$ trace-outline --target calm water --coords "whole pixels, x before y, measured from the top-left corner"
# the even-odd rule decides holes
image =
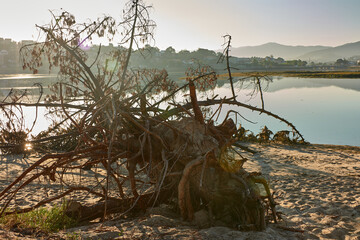
[[[335,144],[360,146],[360,130],[359,126],[360,118],[360,79],[317,79],[295,78],[274,78],[272,83],[270,83],[268,89],[264,92],[265,108],[270,111],[283,117],[294,124],[303,135],[307,141],[312,143]],[[256,113],[246,109],[224,106],[222,112],[223,117],[229,109],[240,111],[241,115],[257,124],[252,124],[240,118],[237,119],[238,123],[257,134],[264,125],[265,125],[274,132],[282,130],[288,129],[286,125],[263,114]],[[4,76],[0,75],[0,101],[8,92],[10,87],[14,87],[14,80],[22,84],[25,82],[23,77],[9,76]],[[260,98],[256,97],[249,100],[249,96],[250,90],[243,89],[237,92],[238,100],[259,107],[261,106]],[[39,118],[32,133],[37,133],[47,128],[49,121],[44,118],[45,110],[39,107]],[[229,85],[225,84],[224,86],[214,89],[219,96],[231,96],[231,91]],[[34,108],[24,108],[25,114],[30,126],[34,119],[35,113]],[[25,85],[29,87],[36,82],[40,82],[45,79],[49,80],[48,76],[41,76],[41,78],[31,78],[31,83]],[[18,85],[17,88],[23,88]]]
[[[360,146],[360,79],[339,79],[335,80],[329,79],[282,78],[276,78],[269,86],[268,90],[264,92],[265,108],[270,111],[283,117],[294,124],[303,135],[307,141],[312,143],[335,144]],[[288,129],[285,124],[266,116],[243,109],[237,108],[244,117],[257,123],[253,124],[241,119],[237,120],[246,128],[256,133],[265,125],[274,132],[281,130]],[[249,101],[248,90],[240,90],[237,94],[240,101],[246,102],[254,106],[261,106],[260,96]],[[221,92],[223,96],[231,96],[231,92],[228,84],[216,90]]]

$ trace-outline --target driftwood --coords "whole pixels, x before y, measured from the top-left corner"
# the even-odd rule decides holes
[[[38,28],[47,35],[47,40],[22,49],[24,67],[36,72],[44,57],[52,67],[60,67],[59,75],[62,81],[51,86],[54,94],[34,103],[23,102],[21,97],[8,97],[1,102],[0,106],[10,122],[16,122],[15,109],[19,111],[25,106],[48,107],[60,119],[52,128],[31,140],[22,140],[47,153],[22,173],[0,193],[1,215],[27,212],[63,198],[70,199],[67,214],[81,221],[87,221],[97,218],[106,218],[112,213],[124,214],[141,211],[167,200],[176,199],[179,211],[183,219],[191,221],[195,212],[204,209],[210,213],[212,221],[242,230],[263,230],[268,221],[278,221],[274,202],[266,181],[257,173],[248,173],[242,168],[246,160],[241,151],[252,151],[236,142],[237,123],[227,115],[222,123],[216,125],[213,116],[220,113],[222,105],[227,104],[266,114],[286,123],[302,138],[300,132],[288,121],[272,112],[237,101],[234,92],[234,82],[230,75],[233,96],[229,98],[215,98],[198,101],[197,90],[215,83],[217,74],[207,67],[192,70],[187,76],[187,83],[180,87],[168,79],[166,71],[152,70],[129,71],[128,67],[131,49],[121,48],[112,53],[107,53],[108,60],[102,62],[100,47],[95,59],[90,60],[79,44],[79,35],[84,34],[89,39],[93,33],[103,37],[106,31],[114,37],[115,22],[109,17],[83,25],[77,25],[73,16],[64,11],[51,25]],[[125,27],[123,43],[130,42],[135,45],[152,36],[149,31],[154,25],[148,18],[147,7],[137,0],[128,2],[125,21],[121,23]],[[30,208],[16,208],[15,203],[16,196],[36,182],[45,182],[52,186],[62,186],[50,196],[45,196]],[[188,103],[176,101],[176,96],[182,90],[189,90]],[[86,204],[81,194],[89,194],[101,199],[92,205]],[[205,114],[202,107],[219,105],[212,117]],[[91,184],[81,181],[84,171],[88,171]],[[17,145],[6,141],[0,148]],[[266,192],[260,193],[258,185],[263,185]],[[9,128],[13,130],[21,125],[12,124]],[[109,62],[113,62],[114,68],[107,67]],[[255,84],[260,84],[259,77]]]
[[[73,201],[68,202],[65,213],[66,215],[75,219],[79,222],[85,222],[104,217],[104,210],[106,204],[107,211],[113,213],[135,212],[139,212],[143,211],[149,207],[167,201],[170,195],[169,191],[161,191],[159,196],[155,203],[154,193],[151,193],[142,195],[135,198],[135,197],[124,199],[117,199],[113,198],[106,201],[100,201],[92,206],[83,205],[79,202]]]
[[[218,126],[214,126],[212,122],[202,124],[194,118],[184,118],[179,121],[172,121],[165,123],[160,123],[149,129],[150,134],[146,137],[141,146],[136,145],[136,140],[133,136],[127,140],[129,152],[139,147],[143,148],[141,155],[127,152],[117,157],[127,157],[127,167],[128,175],[120,176],[111,168],[109,176],[118,184],[118,190],[122,198],[106,197],[106,191],[102,193],[86,187],[69,186],[68,182],[56,172],[62,172],[68,168],[80,169],[101,163],[106,170],[108,165],[104,160],[107,156],[106,146],[102,145],[81,150],[77,150],[66,153],[46,155],[30,167],[5,189],[0,194],[0,199],[6,204],[3,213],[8,214],[13,213],[4,211],[18,191],[37,179],[46,176],[55,182],[60,181],[67,185],[69,190],[64,192],[58,197],[54,197],[40,202],[32,208],[16,210],[17,213],[26,212],[77,191],[85,191],[103,198],[100,202],[88,207],[78,202],[70,202],[67,213],[79,221],[86,221],[105,216],[109,213],[126,213],[142,210],[175,197],[178,201],[180,212],[183,218],[192,221],[195,212],[205,208],[215,221],[242,230],[260,230],[265,228],[265,219],[266,205],[262,198],[256,185],[259,180],[250,174],[246,173],[242,166],[244,159],[238,160],[239,165],[234,173],[227,172],[221,164],[222,153],[235,142],[232,138],[237,128],[230,118]],[[147,189],[154,189],[149,193],[140,193],[138,182],[146,176],[150,178]],[[267,197],[274,221],[276,221],[275,205],[268,190]],[[94,159],[77,165],[78,159],[89,158]],[[125,178],[129,183],[126,194],[123,186]],[[39,168],[44,169],[28,178],[26,177]],[[114,149],[121,148],[122,143],[117,143],[121,145],[114,144]],[[139,166],[147,173],[140,174]],[[55,160],[48,164],[47,160]],[[266,182],[260,182],[266,186]]]

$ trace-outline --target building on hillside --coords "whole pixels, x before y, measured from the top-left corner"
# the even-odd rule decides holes
[[[0,53],[0,66],[5,66],[7,62],[8,51],[4,50],[1,50]]]
[[[36,43],[35,41],[31,40],[22,40],[20,43],[21,47],[27,45],[33,44]]]

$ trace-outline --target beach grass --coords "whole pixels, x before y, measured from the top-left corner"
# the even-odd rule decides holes
[[[2,216],[0,219],[0,224],[10,229],[16,228],[20,230],[25,229],[36,232],[42,232],[46,233],[55,232],[76,226],[76,221],[65,214],[65,203],[54,206],[50,208],[39,208],[29,212],[23,213],[13,214]]]

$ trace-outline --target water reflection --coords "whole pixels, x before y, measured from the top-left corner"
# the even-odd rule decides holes
[[[5,80],[18,79],[31,79],[48,78],[56,78],[56,75],[42,74],[0,74],[0,80]]]
[[[360,146],[360,129],[358,125],[360,121],[360,106],[358,103],[360,99],[360,79],[319,79],[297,78],[283,78],[275,77],[264,94],[265,104],[265,108],[270,111],[283,117],[294,124],[303,135],[307,141],[314,143],[335,144]],[[256,133],[265,125],[274,132],[281,130],[288,129],[286,125],[274,119],[262,114],[245,109],[232,106],[223,106],[221,117],[224,117],[229,109],[238,110],[245,118],[258,123],[252,124],[241,118],[237,119],[239,124]],[[32,86],[33,82],[39,82],[40,78],[28,78],[32,81],[27,82],[25,78],[19,79],[15,77],[0,75],[0,98],[7,95],[11,87],[5,82],[9,82],[16,87],[22,89]],[[51,122],[45,118],[46,109],[42,108],[38,108],[38,119],[32,133],[35,134],[47,128]],[[248,95],[250,90],[237,90],[238,100],[256,106],[261,106],[260,98],[249,99]],[[24,107],[24,113],[27,119],[27,126],[30,127],[35,118],[35,107]],[[229,85],[225,84],[224,86],[216,88],[215,92],[221,96],[231,96],[231,91]],[[11,81],[19,81],[26,82],[28,86],[17,85]],[[42,80],[53,81],[54,78],[45,74]],[[36,97],[37,89],[30,89]]]
[[[313,143],[336,144],[360,146],[360,129],[358,125],[360,121],[360,105],[358,104],[360,97],[359,91],[345,89],[334,86],[319,87],[285,88],[274,91],[273,83],[271,83],[267,92],[264,92],[265,108],[270,111],[283,117],[294,124],[297,128],[304,136],[306,140]],[[242,108],[226,107],[226,111],[231,109],[239,110],[242,115],[246,116],[249,120],[258,122],[256,124],[252,124],[242,119],[238,121],[246,128],[256,133],[265,125],[274,132],[288,128],[285,124],[264,115]],[[228,85],[224,85],[222,88],[218,89],[222,96],[230,96],[231,91]],[[238,100],[244,102],[249,99],[245,96],[250,90],[243,90],[238,93]],[[255,99],[251,99],[248,103],[254,106],[261,106],[260,98]]]
[[[269,86],[268,92],[274,92],[285,89],[294,88],[318,88],[334,86],[344,89],[360,91],[360,79],[335,79],[313,78],[302,78],[278,77],[274,77],[272,82]]]
[[[56,76],[54,75],[36,74],[37,75],[31,74],[11,74],[13,75],[0,74],[0,99],[1,101],[1,97],[7,96],[8,92],[12,89],[21,91],[28,90],[29,90],[29,94],[27,95],[39,95],[38,86],[35,85],[41,83],[46,95],[49,91],[48,90],[48,85],[50,85],[56,81]]]

